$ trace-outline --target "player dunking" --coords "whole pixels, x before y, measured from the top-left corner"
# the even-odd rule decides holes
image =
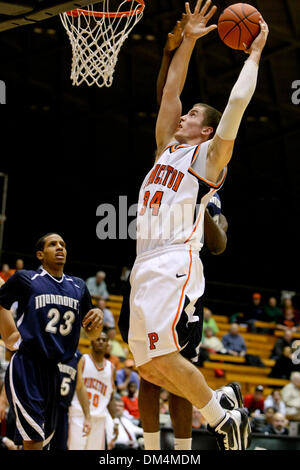
[[[16,418],[16,430],[15,443],[22,444],[25,450],[40,450],[49,443],[55,430],[56,416],[60,392],[60,376],[57,363],[69,361],[75,354],[79,340],[81,324],[83,326],[89,338],[94,339],[98,337],[102,328],[103,312],[93,307],[87,287],[82,279],[64,274],[63,270],[66,259],[66,245],[61,236],[54,232],[41,237],[36,246],[36,255],[42,266],[37,271],[23,270],[17,272],[0,288],[0,333],[9,349],[19,349],[12,357],[6,373],[5,381],[7,396]],[[8,310],[14,301],[18,301],[20,315],[17,321],[18,331],[14,325],[11,314]]]
[[[156,126],[157,152],[155,166],[146,176],[139,195],[139,211],[137,223],[137,256],[131,275],[129,344],[140,373],[145,379],[187,399],[200,410],[211,430],[216,436],[220,448],[227,450],[245,449],[248,445],[248,420],[246,411],[241,408],[227,411],[222,408],[215,393],[208,386],[201,372],[178,352],[187,345],[191,334],[195,304],[204,293],[204,281],[202,265],[198,255],[202,244],[204,209],[215,191],[221,187],[226,175],[226,167],[231,158],[235,139],[244,112],[255,90],[260,57],[268,35],[268,27],[261,17],[261,32],[251,45],[249,56],[231,93],[228,103],[217,127],[216,134],[211,138],[213,128],[209,121],[219,114],[208,105],[196,104],[186,115],[181,116],[182,107],[180,97],[185,81],[191,55],[197,40],[216,28],[216,25],[206,26],[216,10],[208,0],[201,10],[202,1],[198,0],[193,14],[186,2],[187,19],[182,43],[173,56],[164,89]],[[178,208],[182,215],[188,207],[190,216],[180,218]],[[164,235],[165,225],[170,229],[168,239]],[[196,201],[200,201],[200,209],[195,215]]]

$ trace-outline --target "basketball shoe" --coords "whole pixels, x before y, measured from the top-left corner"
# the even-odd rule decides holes
[[[227,410],[232,410],[238,408],[243,408],[243,400],[240,385],[236,382],[232,382],[228,384],[215,391],[217,399],[222,407]]]
[[[242,408],[238,408],[233,410],[227,410],[224,417],[220,423],[213,428],[208,425],[207,427],[208,431],[216,437],[217,443],[220,450],[245,450],[248,446],[248,414],[246,410]]]
[[[217,399],[222,407],[227,410],[233,410],[238,408],[243,409],[243,399],[240,386],[237,382],[232,382],[228,384],[215,391]],[[247,448],[250,446],[251,440],[251,426],[248,418],[247,430],[244,434],[244,447]]]

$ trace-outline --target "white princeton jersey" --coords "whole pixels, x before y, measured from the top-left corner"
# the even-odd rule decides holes
[[[107,407],[110,400],[113,389],[113,366],[111,362],[105,359],[103,363],[105,365],[100,370],[90,354],[83,354],[83,364],[82,377],[88,393],[90,405],[90,413],[92,417],[105,417],[107,412]],[[69,411],[69,415],[82,415],[83,413],[77,394],[75,392]]]
[[[216,184],[206,180],[206,164],[207,152],[210,141],[206,141],[200,145],[174,144],[167,147],[145,178],[139,193],[137,225],[137,255],[153,250],[169,247],[173,245],[184,244],[193,250],[200,251],[203,245],[204,219],[205,207],[216,191],[222,186],[227,172],[227,167],[222,171]]]

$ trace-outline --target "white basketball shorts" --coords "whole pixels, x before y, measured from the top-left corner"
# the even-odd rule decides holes
[[[69,450],[105,450],[105,427],[106,417],[91,417],[91,431],[87,436],[83,436],[84,415],[80,416],[75,414],[76,415],[69,415],[69,424],[68,447]]]
[[[181,350],[188,342],[193,333],[194,328],[199,326],[199,316],[195,305],[204,292],[204,283],[203,268],[198,251],[193,251],[186,245],[176,245],[165,248],[147,252],[137,257],[130,276],[131,289],[130,300],[130,317],[128,342],[137,367],[149,362],[152,358]]]

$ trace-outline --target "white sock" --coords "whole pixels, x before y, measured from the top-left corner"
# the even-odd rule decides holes
[[[192,438],[178,438],[174,437],[174,450],[191,450],[192,444]]]
[[[211,427],[215,427],[217,424],[221,422],[225,415],[225,411],[224,410],[219,403],[220,402],[216,399],[216,395],[214,391],[212,391],[213,394],[211,399],[210,400],[204,407],[199,409],[199,410],[205,419]]]
[[[151,432],[153,433],[145,432],[143,433],[144,441],[144,446],[145,450],[160,450],[160,431],[156,431],[158,432]]]

